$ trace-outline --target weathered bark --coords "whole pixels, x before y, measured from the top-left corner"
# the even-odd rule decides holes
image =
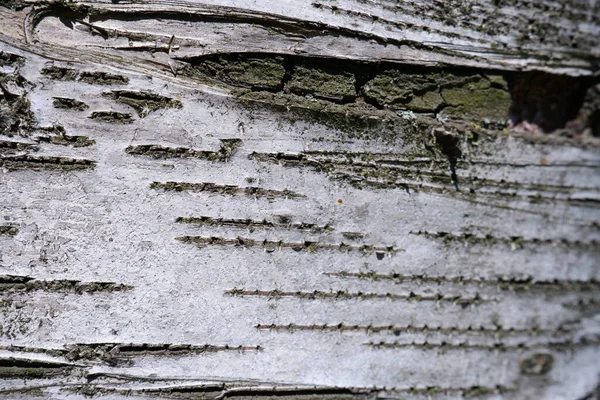
[[[598,397],[600,314],[600,84],[596,75],[600,59],[600,3],[499,1],[401,2],[389,0],[283,1],[105,1],[76,2],[7,1],[0,8],[0,271],[1,305],[0,398],[242,398],[339,399],[388,398],[419,399],[492,398],[528,399],[590,399]]]

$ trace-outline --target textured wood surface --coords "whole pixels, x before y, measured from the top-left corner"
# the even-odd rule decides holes
[[[599,3],[583,1],[394,1],[390,0],[286,1],[140,1],[35,2],[8,1],[0,7],[0,399],[282,398],[293,399],[594,399],[600,374],[600,164]]]

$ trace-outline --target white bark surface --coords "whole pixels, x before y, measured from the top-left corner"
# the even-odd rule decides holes
[[[0,322],[0,398],[218,398],[233,397],[457,399],[465,397],[507,399],[593,399],[599,382],[600,288],[600,152],[591,128],[581,128],[572,139],[542,132],[519,120],[527,132],[511,130],[496,115],[495,100],[510,98],[505,82],[529,71],[543,71],[592,86],[600,55],[598,2],[391,1],[349,0],[315,2],[262,0],[151,1],[32,4],[0,9],[0,38],[5,116],[18,97],[28,100],[33,120],[24,119],[0,136]],[[448,71],[469,83],[438,83],[423,92],[440,98],[432,109],[377,100],[376,82],[388,69],[414,75]],[[235,53],[276,64],[277,78],[259,71],[262,82],[255,83],[251,62],[233,73],[211,76],[198,72],[209,55]],[[324,80],[302,93],[308,75],[336,59],[346,60]],[[338,78],[344,83],[345,65],[357,80],[351,100],[326,86]],[[471,91],[467,99],[495,95],[475,107],[452,100],[456,89]],[[413,100],[425,103],[430,99],[415,90]],[[359,76],[368,69],[371,75],[359,84]]]

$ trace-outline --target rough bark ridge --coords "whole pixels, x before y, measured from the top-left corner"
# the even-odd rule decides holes
[[[12,1],[0,6],[0,398],[211,399],[235,398],[326,399],[597,399],[600,379],[600,82],[600,2],[492,0],[461,1],[326,0],[86,1]]]

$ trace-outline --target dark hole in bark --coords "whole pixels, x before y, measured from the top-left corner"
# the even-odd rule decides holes
[[[512,101],[509,113],[509,119],[512,126],[529,130],[533,125],[545,132],[552,132],[566,127],[568,122],[577,118],[586,98],[586,92],[592,83],[591,79],[571,76],[550,74],[542,72],[524,72],[510,74],[507,78]],[[589,119],[585,125],[589,125],[590,120]]]
[[[600,137],[600,110],[595,110],[592,114],[589,121],[590,121],[590,126],[592,130],[592,134],[596,137]]]

